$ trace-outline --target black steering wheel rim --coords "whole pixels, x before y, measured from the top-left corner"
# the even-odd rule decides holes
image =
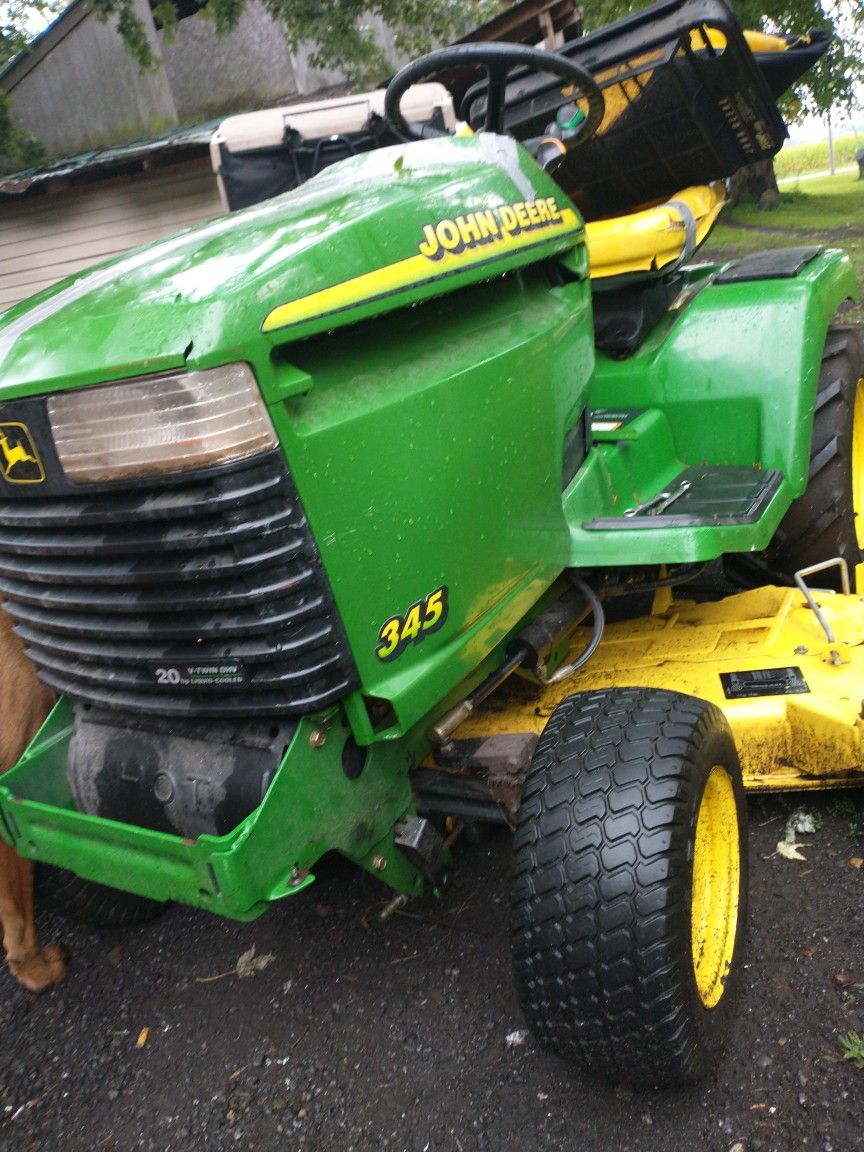
[[[502,132],[504,127],[504,97],[507,80],[513,70],[520,67],[549,73],[567,81],[579,90],[579,95],[573,98],[587,100],[588,113],[578,136],[568,141],[569,146],[587,140],[596,130],[602,120],[605,109],[603,93],[590,73],[579,65],[556,53],[515,44],[494,42],[459,45],[435,50],[410,63],[398,72],[387,87],[384,108],[386,118],[396,131],[408,140],[424,139],[425,135],[403,118],[400,107],[402,98],[412,85],[435,73],[462,66],[481,65],[487,72],[487,104],[484,131]]]

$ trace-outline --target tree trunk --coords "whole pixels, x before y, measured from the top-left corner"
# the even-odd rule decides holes
[[[779,192],[772,159],[765,159],[743,167],[736,171],[730,179],[728,190],[728,203],[733,206],[739,203],[757,203],[760,209],[771,210],[779,205]]]

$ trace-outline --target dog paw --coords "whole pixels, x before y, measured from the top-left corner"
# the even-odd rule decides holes
[[[66,966],[63,951],[57,945],[49,945],[42,948],[32,956],[23,960],[8,960],[10,970],[17,980],[30,991],[38,992],[62,981],[66,974]]]

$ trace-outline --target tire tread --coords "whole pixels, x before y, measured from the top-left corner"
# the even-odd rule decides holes
[[[804,494],[792,504],[765,553],[769,567],[789,581],[798,569],[839,555],[846,560],[854,583],[855,568],[864,558],[857,539],[852,484],[852,430],[855,394],[862,371],[864,352],[858,330],[852,326],[832,325],[826,337],[815,404],[808,486]]]
[[[38,870],[38,887],[40,896],[59,913],[79,922],[94,927],[124,927],[146,922],[158,917],[168,907],[164,903],[83,879],[67,869],[43,865]]]
[[[571,696],[553,714],[536,748],[514,839],[511,927],[515,985],[529,1026],[545,1047],[613,1079],[644,1085],[690,1082],[704,1074],[716,1053],[688,1022],[688,990],[692,981],[689,935],[689,872],[685,863],[689,813],[694,801],[692,782],[701,750],[720,745],[737,770],[737,758],[724,716],[708,702],[659,689],[614,689]]]

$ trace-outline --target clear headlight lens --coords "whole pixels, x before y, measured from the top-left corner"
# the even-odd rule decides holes
[[[252,372],[246,363],[235,363],[199,372],[177,372],[55,395],[48,399],[48,413],[57,451],[64,473],[72,482],[89,483],[173,473],[226,463],[273,449],[278,442]]]

